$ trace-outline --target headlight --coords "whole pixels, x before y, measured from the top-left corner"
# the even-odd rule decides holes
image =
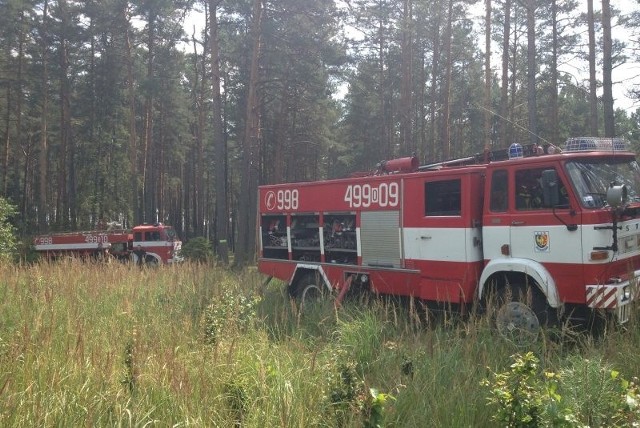
[[[629,300],[631,297],[631,291],[629,286],[628,285],[623,287],[622,300],[623,301]]]

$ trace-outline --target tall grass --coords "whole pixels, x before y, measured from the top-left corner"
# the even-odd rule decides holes
[[[374,403],[368,394],[370,387],[394,397],[384,407],[384,423],[391,426],[470,427],[494,426],[491,416],[496,410],[487,405],[488,390],[481,384],[491,373],[508,369],[512,354],[524,351],[494,335],[484,319],[462,321],[446,318],[430,324],[409,305],[392,301],[348,302],[337,310],[330,302],[301,314],[286,295],[283,284],[274,281],[264,290],[256,271],[237,272],[191,264],[153,269],[117,264],[104,265],[70,261],[26,267],[0,266],[0,426],[185,426],[308,427],[361,426],[371,419]],[[640,335],[636,318],[623,330],[614,330],[601,337],[580,336],[570,342],[544,338],[530,346],[546,368],[576,372],[570,391],[585,425],[602,419],[594,410],[592,388],[602,388],[602,373],[615,369],[628,379],[640,376]]]

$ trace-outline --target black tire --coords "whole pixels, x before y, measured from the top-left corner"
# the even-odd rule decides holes
[[[519,346],[524,346],[536,341],[543,327],[554,326],[558,323],[557,311],[549,306],[545,297],[536,285],[512,284],[498,290],[493,303],[494,308],[491,312],[496,329],[501,336]]]
[[[159,262],[158,259],[151,255],[148,254],[144,256],[144,264],[147,266],[151,267],[155,267],[159,266]]]
[[[304,312],[325,299],[327,293],[322,282],[317,274],[313,273],[304,276],[297,282],[295,296],[299,306],[300,312]]]

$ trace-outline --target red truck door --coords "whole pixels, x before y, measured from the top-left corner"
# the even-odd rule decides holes
[[[458,174],[444,175],[422,176],[418,179],[407,180],[405,199],[405,223],[403,229],[406,265],[420,270],[421,280],[418,295],[423,299],[457,303],[462,301],[469,302],[473,297],[473,291],[478,278],[482,262],[481,233],[482,187],[479,175]]]
[[[558,188],[560,192],[560,204],[554,208],[544,204],[541,181],[542,171],[554,169],[554,166],[530,166],[512,170],[512,204],[510,212],[510,257],[531,260],[533,266],[540,264],[551,276],[561,295],[565,296],[575,294],[578,288],[582,294],[581,280],[582,276],[582,257],[580,215],[576,207],[571,210],[566,184],[558,174]],[[545,285],[541,284],[544,290]]]

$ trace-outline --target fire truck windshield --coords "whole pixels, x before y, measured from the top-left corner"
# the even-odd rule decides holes
[[[176,239],[176,233],[174,229],[169,227],[166,227],[165,229],[168,240],[171,241]]]
[[[605,206],[607,189],[613,184],[627,186],[629,201],[640,202],[640,168],[635,160],[609,158],[600,160],[585,160],[568,162],[566,168],[573,186],[582,205],[587,208],[600,208]]]

